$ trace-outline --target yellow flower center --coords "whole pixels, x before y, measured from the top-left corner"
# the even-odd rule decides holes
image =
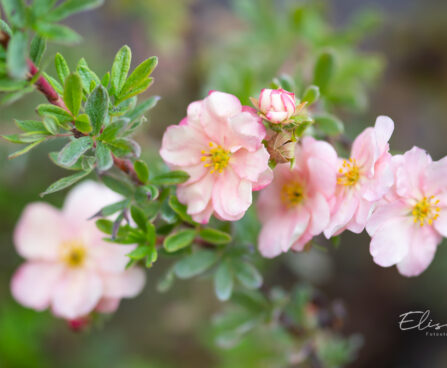
[[[281,192],[281,199],[286,206],[289,207],[293,207],[298,205],[303,201],[304,197],[304,191],[303,187],[300,183],[296,182],[291,182],[293,183],[288,183],[283,185]]]
[[[437,206],[440,201],[433,196],[428,197],[423,197],[423,199],[418,202],[414,206],[412,210],[412,214],[414,218],[414,223],[419,223],[421,227],[425,224],[432,225],[433,221],[435,221],[439,216],[440,208]]]
[[[222,173],[224,169],[228,166],[230,157],[231,157],[231,152],[216,144],[212,142],[209,143],[210,149],[209,151],[202,150],[202,154],[201,161],[205,162],[204,167],[211,167],[211,173],[217,172]]]
[[[337,179],[337,183],[341,185],[348,186],[353,186],[357,184],[360,178],[360,170],[356,163],[355,159],[350,158],[349,161],[345,160],[344,161],[341,168],[339,170],[339,174],[341,174]]]
[[[62,244],[61,256],[62,260],[70,267],[74,268],[82,266],[85,262],[87,254],[85,246],[81,242],[77,241],[70,241]]]

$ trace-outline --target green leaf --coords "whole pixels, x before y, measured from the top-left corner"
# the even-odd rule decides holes
[[[131,252],[127,254],[128,257],[135,260],[140,260],[146,257],[151,254],[152,247],[145,245],[144,246],[140,246]]]
[[[64,101],[68,109],[72,112],[73,116],[77,116],[80,110],[82,101],[82,89],[81,80],[78,74],[72,72],[65,80],[64,97]]]
[[[64,57],[59,53],[57,53],[55,57],[55,65],[58,76],[61,83],[64,84],[66,79],[70,73],[70,70],[68,65]]]
[[[153,184],[160,185],[174,185],[182,183],[188,180],[190,175],[183,171],[172,171],[167,173],[166,173],[153,177],[151,181]]]
[[[148,268],[152,267],[153,263],[155,263],[158,257],[158,255],[157,250],[155,246],[150,246],[151,249],[149,254],[146,260],[145,265]]]
[[[15,91],[20,90],[24,88],[28,85],[28,81],[22,80],[13,80],[9,78],[0,78],[0,92],[4,92]]]
[[[74,139],[65,146],[60,152],[58,156],[58,162],[62,165],[66,166],[70,166],[74,164],[81,156],[93,146],[93,140],[90,136],[87,136],[76,139]]]
[[[343,133],[344,129],[344,126],[342,122],[338,118],[333,115],[327,114],[322,114],[318,115],[314,115],[315,123],[320,130],[324,133],[330,136],[337,135]]]
[[[133,97],[142,93],[148,89],[149,87],[153,82],[153,78],[149,78],[136,85],[125,93],[122,93],[116,101],[116,104],[120,104],[123,101]]]
[[[128,184],[118,180],[110,176],[103,176],[102,179],[105,185],[111,189],[112,190],[126,197],[128,197],[132,196],[133,192],[133,191],[132,187]]]
[[[9,74],[12,78],[19,79],[25,79],[28,71],[27,58],[28,47],[27,44],[28,40],[26,34],[21,32],[15,32],[12,36],[9,42],[7,50],[7,66]]]
[[[35,27],[35,31],[41,36],[49,39],[54,42],[66,44],[72,44],[79,43],[82,39],[80,35],[73,30],[65,26],[55,24],[38,22]]]
[[[67,0],[64,2],[49,13],[46,19],[52,22],[57,22],[64,19],[73,14],[89,10],[96,8],[100,6],[104,3],[104,0]]]
[[[76,117],[75,124],[76,129],[80,131],[81,133],[88,134],[92,131],[92,128],[89,117],[87,114],[82,114]]]
[[[108,87],[111,76],[110,77],[110,72],[107,72],[103,77],[101,80],[101,84],[105,87],[107,88]]]
[[[10,36],[11,36],[13,32],[12,31],[8,24],[4,21],[1,18],[0,20],[0,30],[6,33]]]
[[[46,40],[37,34],[32,40],[31,42],[30,49],[30,59],[37,65],[39,65],[44,54],[46,50]]]
[[[85,107],[85,111],[89,116],[93,129],[93,134],[98,134],[102,126],[108,115],[109,98],[107,90],[101,85],[98,85],[93,91],[88,98]]]
[[[101,216],[105,216],[106,217],[114,214],[119,211],[123,210],[125,208],[129,205],[129,200],[125,199],[127,200],[120,201],[106,206],[102,208],[100,212],[101,214]]]
[[[111,220],[103,219],[99,219],[97,220],[96,221],[96,225],[99,230],[104,233],[110,235],[112,235],[113,229],[113,223]]]
[[[34,0],[32,5],[32,9],[34,13],[36,16],[40,16],[48,13],[57,1],[58,0]]]
[[[164,240],[163,245],[167,252],[172,253],[184,248],[190,245],[193,241],[196,235],[196,231],[191,229],[182,230],[174,234],[167,236]]]
[[[41,116],[50,115],[51,115],[55,116],[60,123],[64,123],[72,121],[73,119],[69,112],[57,106],[49,104],[42,104],[37,106],[37,111]]]
[[[307,87],[303,95],[302,102],[307,102],[308,104],[309,105],[313,103],[319,99],[320,94],[319,87],[314,85],[309,85],[311,86]]]
[[[1,0],[2,5],[5,13],[11,24],[18,28],[23,28],[26,23],[26,11],[25,4],[23,0]]]
[[[63,93],[63,88],[61,84],[55,79],[46,73],[44,72],[42,73],[45,78],[56,91],[59,95],[62,95]]]
[[[157,57],[151,57],[146,60],[139,65],[131,74],[123,86],[121,92],[118,96],[118,100],[123,100],[130,97],[142,92],[143,91],[148,88],[151,82],[151,78],[148,78],[157,65],[158,61]]]
[[[45,131],[45,127],[41,121],[27,120],[15,120],[15,124],[16,124],[18,128],[26,132]]]
[[[127,125],[129,121],[128,119],[124,118],[115,121],[106,126],[101,134],[99,138],[104,141],[107,142],[111,142],[115,140],[115,139],[118,135]]]
[[[216,271],[214,275],[214,286],[216,295],[219,300],[224,301],[228,300],[231,296],[233,288],[234,283],[232,271],[230,265],[228,261],[223,261],[219,266]]]
[[[77,71],[81,79],[83,88],[86,93],[88,94],[97,86],[101,84],[101,81],[100,81],[98,76],[90,69],[84,59],[81,59],[78,64],[77,69]]]
[[[335,60],[334,56],[332,52],[326,51],[319,55],[315,65],[314,72],[313,84],[319,87],[321,92],[325,93],[333,76],[335,69]]]
[[[172,195],[169,199],[169,205],[177,214],[182,220],[187,222],[191,224],[195,224],[194,220],[191,217],[191,216],[187,214],[187,207],[178,201],[178,199],[176,196]]]
[[[133,219],[139,228],[145,232],[147,231],[148,225],[148,219],[143,210],[138,207],[134,206],[131,206],[130,211],[132,219]]]
[[[181,279],[185,279],[193,277],[199,275],[207,270],[216,263],[219,257],[218,253],[214,251],[208,250],[200,250],[196,252],[183,258],[174,265],[174,271],[177,277]]]
[[[83,158],[78,160],[76,163],[69,167],[67,166],[62,165],[58,162],[58,158],[59,152],[50,152],[49,155],[50,160],[56,165],[65,169],[74,171],[83,170],[82,160],[85,158]]]
[[[255,289],[259,288],[262,284],[263,280],[261,275],[257,269],[252,265],[246,262],[238,260],[234,260],[232,264],[237,278],[246,288],[251,289]]]
[[[97,166],[100,171],[106,171],[110,169],[113,165],[113,160],[111,152],[102,142],[98,141],[96,143],[96,149],[95,154],[96,158]]]
[[[49,116],[44,116],[43,120],[43,124],[46,130],[53,135],[57,134],[59,130],[58,123],[57,119],[53,116],[51,115],[47,115]]]
[[[107,146],[111,149],[114,154],[120,157],[131,155],[138,157],[141,151],[141,150],[138,144],[134,141],[129,139],[120,138],[118,139],[117,139],[112,142],[107,142]]]
[[[146,183],[148,181],[149,177],[149,170],[147,165],[144,161],[140,160],[136,160],[134,164],[134,168],[138,178],[142,183]]]
[[[230,235],[229,234],[219,230],[211,228],[204,228],[199,231],[199,237],[208,242],[217,245],[230,243],[232,239]]]
[[[110,93],[115,96],[119,95],[120,92],[127,78],[128,73],[130,68],[131,58],[132,57],[130,48],[125,44],[118,52],[115,57],[111,72],[111,84],[112,88]]]
[[[148,111],[154,107],[155,107],[158,102],[161,98],[158,96],[152,96],[140,104],[127,114],[125,115],[131,120],[129,121],[133,121],[141,117]]]
[[[44,138],[34,142],[22,149],[13,153],[8,156],[8,159],[13,159],[22,155],[28,152],[32,149],[34,148],[45,140],[45,138]]]
[[[40,194],[41,196],[42,197],[48,194],[50,194],[64,189],[72,185],[80,180],[86,176],[92,171],[90,170],[88,171],[81,171],[74,174],[70,176],[60,179],[54,183],[49,186],[44,192]]]
[[[175,279],[175,275],[172,269],[170,269],[157,283],[156,287],[158,292],[162,293],[166,292],[171,288],[173,284]]]

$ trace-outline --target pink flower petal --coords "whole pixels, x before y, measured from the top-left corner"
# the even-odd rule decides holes
[[[55,315],[67,319],[75,319],[86,315],[93,311],[100,300],[103,292],[103,285],[101,280],[96,273],[85,269],[73,269],[66,271],[64,276],[58,281],[53,291],[52,300],[52,310]]]
[[[127,270],[118,274],[110,274],[104,275],[103,279],[104,285],[104,296],[108,298],[129,298],[134,297],[139,294],[142,290],[145,284],[145,274],[143,270],[139,268],[135,267]]]
[[[258,182],[253,183],[253,191],[257,191],[262,189],[269,185],[272,182],[273,178],[273,171],[269,168],[268,168],[263,172],[261,173],[257,181]]]
[[[27,206],[24,210],[16,226],[14,233],[14,243],[19,254],[23,257],[28,259],[43,260],[57,260],[59,256],[59,245],[71,234],[61,212],[55,208],[43,202],[35,202]]]
[[[61,266],[56,263],[34,261],[36,262],[28,262],[21,265],[14,275],[11,281],[11,291],[14,298],[21,304],[27,307],[40,311],[41,311],[49,307],[52,292],[57,281],[60,277],[63,270]]]
[[[197,214],[203,211],[208,205],[210,201],[213,187],[218,175],[222,175],[219,173],[212,174],[210,173],[204,176],[201,180],[190,185],[181,185],[177,187],[177,195],[180,202],[187,205],[187,213],[191,215]]]
[[[435,228],[443,237],[447,237],[447,207],[443,207],[439,213],[439,217],[435,220],[433,224]]]
[[[378,116],[376,120],[374,129],[376,137],[377,146],[378,146],[379,155],[388,150],[388,142],[394,130],[394,123],[392,119],[387,116]]]
[[[339,194],[336,199],[336,202],[332,211],[332,216],[329,224],[324,233],[327,238],[337,235],[343,231],[352,219],[358,207],[359,201],[352,191],[348,191],[347,193],[344,192]]]
[[[374,210],[366,225],[366,229],[369,235],[374,236],[378,229],[388,222],[394,218],[398,217],[402,217],[406,215],[409,211],[405,203],[398,201],[393,201],[393,202],[380,205]]]
[[[234,153],[231,158],[230,163],[232,167],[239,177],[249,180],[253,182],[257,182],[261,174],[265,172],[268,168],[269,155],[267,151],[263,145],[258,150],[254,152],[250,152],[245,149],[241,149]]]
[[[315,195],[306,201],[306,206],[311,215],[311,219],[310,224],[308,230],[309,234],[316,235],[320,234],[324,230],[328,224],[330,219],[330,208],[328,203],[325,197],[320,193],[315,193]]]
[[[408,277],[420,275],[430,264],[434,257],[438,245],[441,240],[440,236],[436,234],[430,226],[414,226],[413,231],[409,240],[409,249],[407,254],[397,265],[399,272],[403,275]]]
[[[251,204],[252,202],[252,185],[248,180],[240,178],[231,167],[227,167],[222,173],[217,174],[218,176],[212,192],[212,200],[215,211],[222,219],[230,221],[235,221],[240,219]]]
[[[111,313],[115,312],[118,308],[120,303],[120,299],[118,298],[102,298],[97,305],[95,309],[97,312],[102,313]]]
[[[249,112],[243,112],[236,115],[228,120],[229,128],[232,130],[226,135],[228,136],[226,144],[233,152],[240,147],[243,147],[249,151],[252,152],[259,150],[262,146],[262,141],[266,134],[265,126],[264,128],[259,117]]]

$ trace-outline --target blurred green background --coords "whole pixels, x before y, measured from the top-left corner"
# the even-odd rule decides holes
[[[298,87],[306,84],[316,53],[329,47],[336,50],[340,68],[338,85],[334,86],[326,103],[344,120],[347,135],[352,138],[380,114],[390,115],[397,125],[390,145],[394,152],[405,151],[415,145],[425,148],[436,160],[447,154],[446,140],[447,134],[447,4],[441,0],[296,1],[240,0],[107,0],[103,8],[70,18],[69,24],[84,36],[84,42],[77,47],[49,47],[45,61],[52,73],[54,52],[60,51],[73,66],[82,55],[100,74],[109,67],[117,50],[125,43],[132,47],[135,65],[150,55],[159,55],[159,65],[154,74],[156,82],[149,92],[163,97],[150,116],[150,124],[136,136],[149,159],[156,154],[164,128],[181,120],[189,102],[203,97],[210,88],[234,93],[245,103],[274,77],[284,72],[292,74]],[[60,143],[38,148],[30,155],[9,162],[6,156],[17,148],[2,141],[0,145],[0,336],[0,367],[124,367],[128,368],[197,367],[237,367],[270,368],[261,357],[269,354],[268,345],[249,342],[229,351],[216,348],[210,338],[210,319],[220,309],[209,280],[179,281],[168,294],[157,293],[155,284],[166,268],[162,261],[148,272],[148,283],[142,295],[135,299],[124,301],[116,314],[86,333],[72,333],[63,321],[55,320],[47,313],[38,313],[22,308],[12,300],[9,289],[10,278],[21,260],[16,254],[12,242],[12,231],[23,207],[29,202],[39,200],[38,193],[63,174],[46,156]],[[447,321],[447,299],[445,295],[445,271],[447,267],[447,251],[442,243],[433,263],[423,275],[415,279],[405,279],[394,268],[382,269],[373,263],[368,251],[367,235],[344,234],[339,249],[327,251],[315,249],[305,254],[286,255],[268,263],[266,284],[278,283],[287,287],[298,280],[315,285],[330,297],[343,299],[347,307],[346,333],[361,333],[365,339],[358,358],[350,367],[447,367],[446,337],[427,337],[419,333],[401,332],[397,327],[398,315],[407,311],[430,309],[436,321]],[[0,111],[0,134],[14,133],[13,118],[34,118],[33,107],[44,99],[36,93],[26,99]],[[48,197],[48,201],[61,206],[63,194]]]

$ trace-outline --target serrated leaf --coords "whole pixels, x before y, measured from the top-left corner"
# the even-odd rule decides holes
[[[93,134],[98,134],[102,126],[108,115],[109,98],[107,90],[101,85],[95,88],[88,98],[85,107],[85,111],[89,116],[93,129]]]
[[[148,181],[149,177],[149,170],[147,165],[144,161],[140,160],[136,160],[134,164],[134,168],[138,178],[142,183],[146,183]]]
[[[224,301],[228,300],[231,296],[234,284],[233,275],[229,262],[225,261],[219,265],[214,275],[214,287],[216,295],[219,300]]]
[[[174,269],[175,274],[178,278],[185,279],[193,277],[198,275],[204,272],[214,265],[217,261],[219,257],[218,253],[214,251],[208,250],[200,250],[196,252],[183,258],[175,264]]]
[[[40,194],[41,196],[42,197],[49,194],[62,190],[74,184],[80,180],[88,175],[91,171],[80,171],[70,176],[60,179],[54,183],[49,186],[44,192]]]
[[[106,171],[110,169],[113,165],[113,160],[111,152],[102,142],[98,141],[96,143],[96,149],[95,154],[96,158],[97,166],[100,171]]]
[[[130,48],[125,44],[118,52],[115,57],[111,72],[111,84],[112,88],[110,93],[115,96],[119,95],[121,89],[126,81],[128,73],[130,68],[131,58],[132,57]]]
[[[87,136],[76,139],[74,139],[65,146],[60,152],[58,156],[58,162],[62,165],[66,166],[70,166],[74,164],[81,156],[93,146],[93,140],[90,136]]]
[[[161,174],[152,178],[151,181],[153,184],[160,185],[173,185],[180,184],[188,180],[190,175],[183,171],[172,171],[167,173]]]
[[[60,82],[64,85],[66,79],[70,73],[70,70],[68,65],[64,57],[59,53],[57,53],[55,57],[55,66]]]
[[[233,260],[232,264],[235,274],[237,278],[246,288],[251,289],[255,289],[259,288],[262,284],[263,280],[261,275],[257,269],[252,265],[246,262],[239,260]]]
[[[230,243],[232,239],[230,235],[229,234],[219,230],[211,228],[204,228],[199,231],[199,237],[208,242],[214,244],[218,245]]]
[[[64,123],[72,121],[72,117],[69,112],[57,106],[49,104],[42,104],[37,106],[37,111],[41,116],[50,115],[54,115],[60,123]]]
[[[80,110],[82,101],[82,87],[80,78],[78,74],[72,73],[66,77],[65,81],[64,96],[64,101],[68,109],[72,112],[73,116],[77,116]]]
[[[190,245],[193,241],[196,235],[196,231],[188,229],[189,230],[182,230],[176,233],[172,234],[168,236],[164,239],[163,245],[167,252],[172,253],[184,248]]]
[[[67,0],[57,7],[46,16],[46,19],[52,22],[57,22],[66,18],[73,14],[78,13],[84,11],[91,10],[100,6],[104,3],[104,0]]]
[[[37,65],[39,65],[44,54],[46,50],[46,40],[42,37],[38,35],[36,35],[32,40],[30,47],[30,59]]]
[[[26,34],[21,32],[15,32],[11,37],[8,45],[7,52],[7,66],[9,75],[13,78],[18,79],[25,79],[28,71],[28,67],[26,59],[27,58],[28,44],[27,46],[28,39]]]

